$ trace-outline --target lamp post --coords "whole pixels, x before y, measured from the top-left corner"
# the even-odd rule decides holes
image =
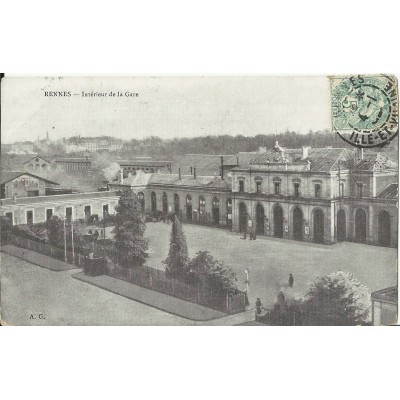
[[[75,259],[74,244],[74,238],[73,225],[72,216],[71,218],[71,232],[72,248],[72,263],[74,264]]]
[[[64,226],[64,261],[67,262],[67,250],[66,243],[67,245],[66,234],[66,219],[65,215],[63,220]]]
[[[249,292],[249,272],[248,268],[245,268],[246,280],[245,279],[246,288],[246,292],[248,298]]]

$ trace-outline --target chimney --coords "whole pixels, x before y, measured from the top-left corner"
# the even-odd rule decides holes
[[[223,156],[219,157],[221,158],[221,179],[224,180],[224,158]]]
[[[118,183],[123,184],[123,170],[121,167],[120,172],[120,182]]]
[[[308,159],[308,152],[311,147],[309,146],[302,146],[302,160],[306,159],[307,157]]]
[[[181,168],[178,169],[178,175],[180,181],[181,179]]]
[[[194,167],[193,170],[193,176],[195,180],[197,176],[196,171],[196,167]]]

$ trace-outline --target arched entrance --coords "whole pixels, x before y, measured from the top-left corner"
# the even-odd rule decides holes
[[[180,203],[179,200],[180,202],[179,196],[180,195],[176,194],[174,196],[174,210],[176,215],[179,216],[180,207]]]
[[[366,212],[362,209],[360,208],[356,210],[355,217],[355,241],[362,243],[366,243],[366,222],[367,218],[366,217]]]
[[[192,199],[190,195],[187,195],[186,198],[186,220],[189,222],[193,221],[192,220]]]
[[[138,199],[140,203],[141,207],[141,210],[144,214],[145,210],[145,200],[143,192],[139,192],[138,195]]]
[[[247,227],[247,209],[245,204],[244,203],[240,203],[239,206],[239,232],[245,232]]]
[[[232,228],[232,200],[229,198],[228,197],[226,204],[227,214],[226,219],[227,217],[226,225],[227,223],[227,228],[231,230]]]
[[[302,210],[298,207],[295,207],[293,211],[293,238],[296,240],[303,240],[303,214]]]
[[[256,233],[262,235],[264,234],[264,219],[265,217],[264,208],[261,204],[257,204],[256,207]]]
[[[324,243],[324,214],[322,210],[320,209],[315,209],[313,212],[314,235],[314,242],[319,243]]]
[[[378,224],[378,236],[379,244],[383,246],[390,246],[391,238],[391,227],[390,214],[385,210],[384,210],[379,213]]]
[[[157,212],[157,205],[156,194],[157,193],[153,192],[151,194],[151,210],[153,213]]]
[[[277,237],[282,238],[283,236],[283,211],[281,206],[279,205],[275,205],[273,210],[274,236]]]
[[[163,213],[166,214],[168,213],[168,198],[166,193],[164,191],[162,198],[162,203]]]
[[[219,225],[220,217],[219,203],[219,199],[216,197],[214,197],[212,201],[212,208],[213,222],[215,225]]]
[[[346,214],[344,210],[342,209],[338,211],[337,216],[337,240],[340,241],[345,241],[346,239]]]

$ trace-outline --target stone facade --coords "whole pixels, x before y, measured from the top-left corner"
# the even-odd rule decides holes
[[[86,219],[91,215],[97,214],[101,218],[104,213],[115,214],[115,207],[118,203],[119,198],[115,192],[107,191],[109,192],[103,192],[83,193],[62,195],[46,196],[42,196],[31,198],[21,198],[14,201],[11,199],[1,200],[0,207],[0,215],[11,217],[14,225],[20,225],[30,223],[39,223],[46,222],[52,215],[56,215],[62,218],[71,216],[72,220]]]

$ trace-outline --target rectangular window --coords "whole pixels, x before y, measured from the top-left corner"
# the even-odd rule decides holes
[[[300,189],[300,184],[298,183],[294,183],[294,193],[295,197],[299,197],[300,196],[300,192],[299,187]]]
[[[33,224],[33,211],[27,211],[26,214],[26,220],[28,225]]]
[[[339,188],[339,195],[340,197],[344,197],[344,183],[340,183]]]
[[[260,181],[256,181],[256,191],[257,193],[261,193],[261,183]]]
[[[103,216],[104,216],[108,215],[109,211],[109,207],[107,203],[106,205],[103,205]]]
[[[53,210],[51,209],[46,209],[46,221],[49,221],[51,218],[53,214]]]
[[[27,191],[27,197],[32,197],[39,196],[39,190],[35,190],[31,191]]]
[[[274,183],[275,195],[280,195],[280,182],[276,182]]]
[[[315,184],[315,196],[316,198],[320,198],[321,196],[321,185],[319,184]]]
[[[359,197],[363,197],[363,184],[361,183],[357,183],[357,196]]]
[[[10,220],[11,224],[13,224],[13,214],[12,212],[8,212],[4,215]]]
[[[65,217],[68,222],[72,221],[72,207],[67,207],[65,211]]]
[[[240,193],[244,192],[244,182],[243,180],[239,180],[239,191]]]

